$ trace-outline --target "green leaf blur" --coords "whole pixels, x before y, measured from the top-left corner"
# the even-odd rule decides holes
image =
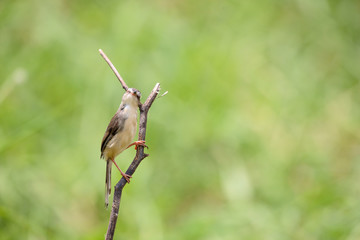
[[[2,0],[0,7],[0,239],[104,239],[110,212],[104,208],[105,162],[99,159],[101,139],[108,123],[120,103],[123,90],[112,72],[98,52],[99,47],[107,54],[129,86],[141,90],[144,100],[158,81],[163,91],[170,91],[167,95],[156,100],[149,113],[147,139],[149,157],[143,161],[129,185],[124,188],[115,239],[160,240],[204,239],[209,240],[252,239],[256,240],[307,239],[360,239],[360,59],[360,45],[359,2],[346,0],[220,1],[210,0],[188,1],[70,1]],[[132,147],[117,158],[120,167],[126,169],[135,153]],[[113,168],[113,185],[121,175]]]

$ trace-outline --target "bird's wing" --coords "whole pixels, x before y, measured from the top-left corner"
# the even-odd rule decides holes
[[[101,157],[103,157],[103,153],[106,147],[109,142],[113,137],[115,135],[120,131],[122,131],[124,127],[125,122],[126,118],[127,118],[122,110],[114,115],[109,124],[103,137],[101,145]]]

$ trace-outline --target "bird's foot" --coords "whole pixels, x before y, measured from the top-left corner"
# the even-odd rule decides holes
[[[141,140],[140,141],[136,141],[130,144],[127,148],[131,147],[131,146],[135,145],[135,146],[136,151],[138,146],[142,146],[148,148],[149,148],[145,143],[145,141]]]
[[[125,179],[129,184],[130,182],[130,178],[132,178],[132,176],[125,173],[121,172],[121,174]]]

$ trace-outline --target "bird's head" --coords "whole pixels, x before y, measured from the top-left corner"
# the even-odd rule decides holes
[[[123,103],[135,106],[138,106],[140,103],[140,99],[141,95],[140,91],[134,88],[128,88],[128,89],[124,94],[122,98],[122,101]]]

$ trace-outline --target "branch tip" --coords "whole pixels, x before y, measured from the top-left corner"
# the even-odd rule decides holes
[[[125,82],[122,78],[120,74],[119,74],[117,70],[110,60],[106,55],[100,48],[99,51],[100,54],[108,64],[110,68],[111,68],[115,75],[118,79],[122,86],[125,91],[127,91],[128,87]]]

